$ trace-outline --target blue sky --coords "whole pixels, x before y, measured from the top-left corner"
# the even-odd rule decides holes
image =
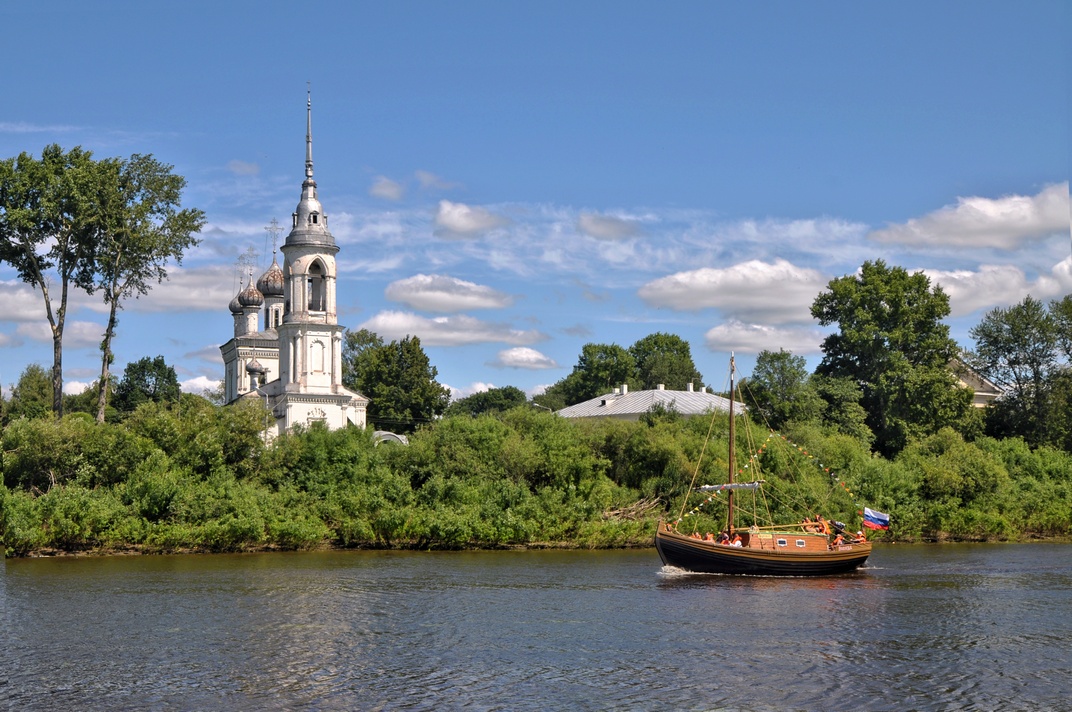
[[[312,83],[315,175],[338,245],[340,323],[395,339],[417,334],[444,384],[460,396],[492,386],[515,385],[531,394],[569,374],[586,342],[629,344],[656,331],[685,338],[707,383],[721,388],[731,349],[746,370],[759,350],[786,348],[817,363],[823,332],[808,314],[813,297],[834,277],[853,273],[869,258],[927,273],[951,295],[953,336],[970,349],[969,329],[991,308],[1018,303],[1027,293],[1046,301],[1072,292],[1072,236],[1069,229],[1070,9],[1062,2],[401,2],[39,2],[0,5],[8,69],[0,77],[0,158],[81,144],[99,157],[151,153],[188,179],[183,203],[207,212],[202,241],[152,294],[124,305],[114,346],[118,374],[128,361],[162,354],[191,392],[211,386],[223,376],[218,346],[233,335],[228,303],[239,288],[238,258],[253,249],[259,274],[271,262],[270,220],[289,225],[303,178],[306,85]],[[51,344],[41,299],[0,264],[0,378],[6,389],[29,363],[51,366]],[[99,344],[107,312],[97,296],[76,295],[68,317],[64,357],[67,390],[76,392],[99,374]]]

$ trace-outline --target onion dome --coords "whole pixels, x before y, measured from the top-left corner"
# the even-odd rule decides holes
[[[282,297],[284,293],[284,275],[273,254],[273,262],[269,268],[258,280],[256,284],[256,288],[264,297]]]
[[[259,307],[263,305],[264,301],[263,295],[252,283],[250,279],[250,284],[238,294],[237,299],[242,307]]]
[[[255,358],[246,365],[246,372],[253,375],[263,375],[266,373],[266,369]]]
[[[242,311],[242,305],[239,299],[239,295],[236,295],[231,301],[229,305],[229,310],[234,314],[240,314]]]

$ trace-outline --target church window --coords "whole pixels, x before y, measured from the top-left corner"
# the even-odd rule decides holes
[[[309,271],[307,297],[310,311],[326,311],[326,293],[324,269],[322,263],[318,260],[311,265]]]

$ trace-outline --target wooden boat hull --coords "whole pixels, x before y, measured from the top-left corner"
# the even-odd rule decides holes
[[[839,574],[853,571],[864,563],[871,553],[871,542],[841,545],[834,550],[805,550],[746,547],[735,547],[699,540],[670,531],[661,521],[655,537],[655,544],[663,564],[698,573],[777,576],[819,576]],[[787,532],[788,537],[796,536]]]

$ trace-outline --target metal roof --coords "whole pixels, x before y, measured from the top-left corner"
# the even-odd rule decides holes
[[[680,391],[660,389],[631,392],[623,393],[616,391],[555,411],[558,415],[568,418],[584,418],[605,417],[629,420],[637,420],[657,404],[687,417],[705,414],[715,411],[729,412],[729,402],[727,398],[703,391]],[[734,409],[741,412],[745,411],[745,406],[738,402]]]

